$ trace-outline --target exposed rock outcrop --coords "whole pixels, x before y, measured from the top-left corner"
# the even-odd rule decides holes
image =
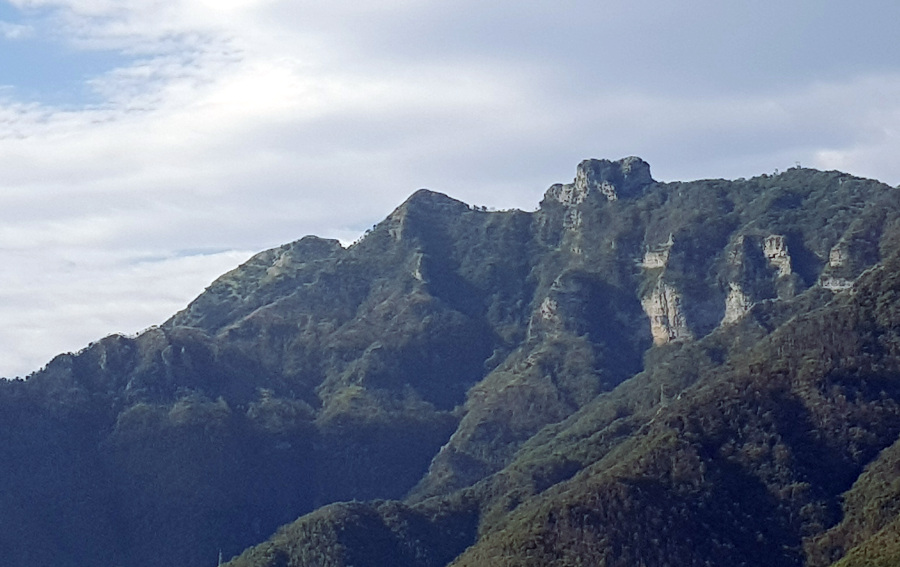
[[[674,244],[674,237],[670,234],[668,241],[661,246],[651,249],[646,250],[640,264],[643,269],[658,269],[667,267],[670,252]]]
[[[819,284],[823,287],[837,292],[851,288],[854,282],[865,269],[880,259],[878,242],[881,230],[876,222],[867,225],[861,222],[856,222],[829,251],[828,261],[820,275]]]
[[[829,252],[828,262],[819,278],[819,283],[822,287],[835,291],[840,291],[851,288],[853,283],[852,277],[853,273],[852,258],[849,248],[849,242],[845,239],[841,239]]]
[[[751,297],[744,291],[739,283],[731,282],[729,291],[725,301],[725,312],[722,321],[723,325],[734,323],[741,319],[752,307],[754,303]]]
[[[836,268],[843,267],[847,262],[849,255],[845,241],[840,242],[831,249],[829,253],[828,268]]]
[[[654,344],[659,345],[673,341],[692,338],[693,335],[688,326],[683,306],[683,297],[678,292],[674,285],[664,280],[665,271],[668,266],[670,254],[674,244],[674,236],[670,234],[668,239],[664,244],[647,248],[639,265],[644,271],[646,277],[655,278],[655,283],[641,299],[642,308],[649,319],[650,329]]]
[[[546,196],[568,206],[576,206],[586,201],[590,195],[597,194],[609,201],[614,201],[620,198],[631,198],[639,196],[647,186],[655,182],[650,173],[650,166],[640,158],[634,156],[615,161],[600,159],[584,160],[578,165],[574,182],[570,184],[558,184],[551,187]]]
[[[576,189],[580,191],[586,191],[595,190],[611,201],[619,199],[638,196],[648,184],[653,183],[649,165],[639,158],[632,156],[615,162],[594,159],[581,162],[578,167],[574,184]]]
[[[841,291],[852,288],[853,282],[847,278],[833,277],[826,277],[821,279],[820,280],[820,284],[823,288],[835,291]]]
[[[722,316],[721,324],[726,325],[738,322],[756,304],[761,301],[781,298],[786,299],[794,296],[797,292],[799,279],[792,266],[792,259],[785,235],[771,234],[764,237],[757,233],[737,234],[728,248],[724,287],[724,312]]]
[[[764,253],[771,266],[777,270],[777,277],[783,277],[788,276],[792,273],[791,260],[784,235],[769,235],[764,242]]]
[[[650,321],[650,328],[654,344],[659,345],[678,340],[690,339],[694,336],[688,327],[684,312],[682,296],[678,292],[675,287],[660,279],[650,293],[642,299],[641,304]]]

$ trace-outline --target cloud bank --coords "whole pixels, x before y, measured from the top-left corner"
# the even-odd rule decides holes
[[[168,318],[214,278],[258,250],[312,234],[351,241],[419,187],[430,187],[474,204],[532,209],[550,184],[571,179],[577,162],[588,157],[643,156],[660,180],[750,176],[795,164],[839,170],[900,183],[900,61],[891,28],[900,15],[900,5],[873,0],[847,7],[802,1],[735,6],[703,0],[686,9],[664,0],[620,2],[439,2],[428,0],[333,1],[205,0],[12,0],[0,14],[0,48],[15,48],[8,79],[0,72],[0,302],[0,376],[25,375],[56,353],[76,349],[111,332],[133,332]],[[55,75],[41,76],[40,56],[61,51],[70,56],[83,95],[63,100],[53,95]],[[28,57],[34,86],[24,90],[10,73]]]

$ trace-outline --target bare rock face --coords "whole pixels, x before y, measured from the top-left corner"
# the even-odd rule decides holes
[[[777,270],[777,277],[789,276],[792,272],[791,263],[791,258],[783,235],[769,235],[764,242],[764,253],[771,266]]]
[[[576,189],[582,192],[597,191],[611,201],[621,198],[638,196],[645,187],[653,182],[649,165],[640,158],[632,156],[615,162],[592,159],[581,162],[578,167],[574,184]]]
[[[726,265],[723,275],[724,307],[721,324],[728,325],[739,321],[759,302],[768,300],[785,299],[795,296],[799,285],[799,277],[793,269],[791,256],[786,237],[779,234],[770,234],[766,236],[753,231],[735,236],[727,248]]]
[[[646,250],[640,264],[643,269],[661,269],[667,267],[671,250],[674,244],[674,237],[670,234],[668,241],[661,246]]]
[[[727,253],[727,268],[728,288],[721,325],[727,325],[737,322],[750,310],[757,300],[770,297],[774,291],[769,289],[762,289],[759,280],[767,280],[767,273],[770,269],[769,263],[760,245],[754,239],[742,234],[734,238]]]
[[[732,282],[727,296],[725,302],[725,312],[722,321],[722,325],[725,325],[737,322],[751,309],[754,303],[751,297],[744,291],[739,283]]]
[[[649,320],[651,334],[655,345],[661,345],[673,341],[693,338],[693,334],[689,328],[684,310],[684,299],[673,284],[665,280],[665,272],[668,265],[670,254],[674,244],[674,237],[670,234],[669,238],[664,244],[647,248],[639,265],[645,272],[645,276],[655,280],[655,284],[641,299],[641,305]]]
[[[845,242],[840,242],[830,249],[828,266],[831,268],[836,268],[844,266],[847,262],[848,258],[848,250]]]
[[[841,291],[852,287],[853,281],[848,275],[852,272],[852,258],[847,240],[840,240],[829,252],[829,257],[827,265],[824,269],[819,281],[820,285],[825,288],[834,291]]]
[[[688,327],[684,312],[682,297],[675,287],[660,279],[649,295],[642,299],[641,304],[650,321],[650,328],[654,344],[659,345],[674,341],[693,338],[693,334]]]
[[[828,261],[819,277],[819,285],[834,292],[849,289],[862,272],[879,260],[881,256],[878,243],[880,238],[881,224],[876,220],[858,220],[852,224],[835,245],[829,250]]]
[[[581,204],[592,194],[602,195],[607,201],[614,201],[620,198],[631,198],[639,196],[647,186],[654,183],[648,163],[637,157],[632,156],[615,161],[603,159],[591,159],[582,161],[577,168],[574,183],[553,185],[548,191],[546,196],[568,206],[576,206]]]

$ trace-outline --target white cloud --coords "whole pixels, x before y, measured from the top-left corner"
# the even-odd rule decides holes
[[[0,273],[0,307],[4,322],[0,329],[0,342],[3,346],[1,376],[24,376],[47,362],[53,354],[78,351],[90,342],[113,332],[131,334],[162,321],[161,313],[173,314],[185,306],[185,297],[198,294],[210,281],[211,274],[220,274],[247,259],[250,253],[237,251],[182,257],[176,256],[140,261],[130,256],[85,252],[84,248],[66,250],[56,248],[12,252],[3,250],[4,271]]]
[[[0,21],[0,35],[7,40],[19,40],[26,39],[33,36],[34,32],[34,28],[32,26],[12,23],[4,21]]]
[[[180,259],[175,250],[203,248],[257,250],[312,233],[349,240],[386,214],[416,188],[426,186],[480,205],[532,208],[550,183],[570,180],[579,159],[637,154],[649,160],[658,179],[749,176],[801,162],[899,182],[900,70],[862,52],[836,69],[830,60],[810,63],[803,46],[793,69],[784,60],[794,55],[759,15],[742,30],[735,27],[742,18],[721,7],[708,13],[732,26],[726,35],[702,10],[676,26],[685,15],[649,0],[600,6],[595,3],[441,3],[424,0],[384,0],[363,3],[266,0],[136,0],[14,0],[26,13],[50,13],[42,23],[78,54],[109,50],[125,54],[128,64],[85,79],[102,101],[88,106],[59,108],[32,101],[0,97],[0,264],[10,267],[0,289],[0,375],[27,372],[26,366],[106,333],[161,322],[246,252]],[[758,50],[753,37],[766,37],[767,48]],[[147,255],[163,257],[162,262],[136,262]]]

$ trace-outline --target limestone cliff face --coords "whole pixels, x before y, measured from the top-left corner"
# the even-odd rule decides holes
[[[688,327],[684,312],[682,297],[673,286],[660,279],[648,295],[642,299],[641,304],[650,321],[650,329],[654,344],[659,345],[674,341],[692,338],[692,333]]]
[[[828,260],[819,278],[819,285],[837,292],[849,289],[862,272],[880,259],[881,255],[878,243],[883,231],[883,222],[878,219],[867,219],[854,222],[835,245],[828,251]]]
[[[840,291],[848,289],[852,287],[853,280],[847,274],[851,261],[849,246],[846,240],[842,240],[832,248],[829,252],[828,262],[819,281],[820,285],[825,288],[836,291]]]
[[[577,255],[583,255],[585,250],[585,238],[583,230],[586,217],[593,217],[603,204],[617,201],[621,198],[631,200],[639,198],[647,189],[655,184],[650,172],[650,166],[640,158],[632,156],[615,161],[600,159],[583,160],[576,169],[575,179],[570,183],[553,185],[546,191],[542,205],[561,208],[561,227],[564,232],[558,236],[566,242],[568,250]],[[610,244],[615,247],[615,241]]]
[[[575,206],[585,202],[592,194],[608,201],[614,201],[620,198],[634,198],[639,196],[646,187],[654,183],[649,164],[637,157],[633,156],[616,161],[601,159],[592,159],[583,161],[578,165],[573,183],[555,185],[549,189],[546,196],[568,206]]]
[[[674,245],[673,235],[670,235],[666,243],[646,250],[639,265],[645,273],[645,277],[654,282],[641,299],[641,305],[649,321],[650,329],[654,344],[659,345],[674,341],[693,338],[693,334],[688,326],[683,306],[683,297],[673,285],[665,280],[665,275],[671,251]]]
[[[594,190],[598,192],[608,200],[613,201],[619,198],[632,198],[640,195],[644,188],[654,182],[650,173],[649,164],[638,158],[633,156],[614,162],[603,160],[585,160],[578,166],[574,184],[577,189],[584,191]]]
[[[787,247],[784,235],[770,235],[764,239],[764,253],[770,265],[777,270],[777,277],[789,276],[792,272],[791,267],[791,259]]]
[[[725,300],[725,310],[722,321],[722,325],[726,325],[737,322],[753,308],[754,302],[749,294],[745,292],[740,284],[735,282],[730,282],[728,294]]]
[[[666,243],[658,247],[651,249],[647,249],[644,254],[640,264],[641,268],[646,270],[659,269],[663,269],[667,266],[671,250],[674,245],[673,235],[670,234]]]
[[[778,234],[764,235],[754,231],[736,235],[729,244],[726,256],[726,264],[723,272],[724,308],[721,324],[728,325],[741,320],[760,301],[792,298],[802,285],[792,267],[792,259],[786,236]]]
[[[755,302],[753,297],[748,293],[748,289],[753,290],[759,297],[759,286],[753,285],[752,275],[758,269],[754,269],[761,263],[754,243],[744,235],[738,235],[728,247],[726,268],[727,292],[721,324],[728,325],[738,321],[751,309]]]

